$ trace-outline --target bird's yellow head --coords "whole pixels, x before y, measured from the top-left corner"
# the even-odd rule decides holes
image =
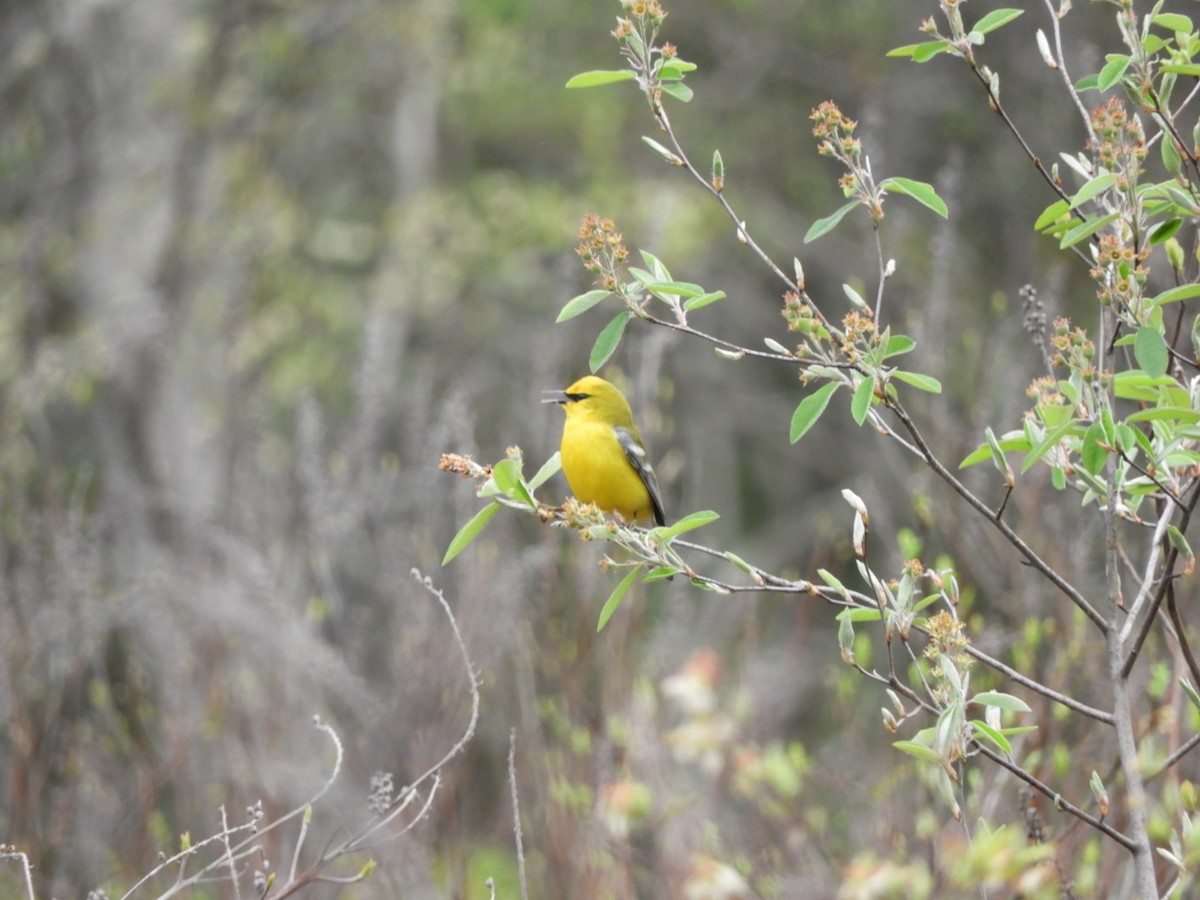
[[[617,427],[633,428],[632,412],[623,394],[611,383],[596,376],[585,376],[574,383],[564,391],[551,393],[545,402],[555,402],[562,405],[568,419],[593,420]]]

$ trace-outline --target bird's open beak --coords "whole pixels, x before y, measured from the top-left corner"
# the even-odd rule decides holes
[[[569,398],[564,390],[543,390],[543,403],[555,403],[564,405],[569,402]]]

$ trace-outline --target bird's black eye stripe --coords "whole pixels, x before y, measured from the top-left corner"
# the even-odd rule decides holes
[[[567,399],[573,402],[581,401],[591,396],[586,393],[566,393],[565,395]]]

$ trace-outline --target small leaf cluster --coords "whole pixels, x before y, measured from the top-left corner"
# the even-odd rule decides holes
[[[674,323],[682,328],[688,326],[688,313],[725,298],[725,292],[707,290],[699,284],[674,280],[661,260],[647,251],[640,252],[646,267],[626,266],[628,252],[612,220],[589,214],[583,218],[577,251],[586,269],[595,275],[598,288],[572,298],[563,306],[555,322],[561,323],[578,316],[613,295],[625,306],[598,335],[589,354],[589,367],[594,373],[606,364],[619,345],[630,318],[652,318],[646,307],[654,299],[666,305]]]
[[[618,17],[617,26],[612,33],[620,44],[622,57],[627,61],[629,68],[622,70],[594,70],[576,75],[567,82],[566,88],[578,89],[605,85],[625,81],[635,81],[654,106],[661,104],[662,95],[667,94],[683,102],[691,100],[694,93],[683,82],[685,75],[696,70],[695,64],[679,59],[673,46],[669,44],[656,46],[658,31],[667,15],[658,0],[622,0],[622,5],[628,17]]]
[[[952,571],[927,569],[916,559],[907,561],[898,580],[885,582],[868,565],[867,543],[869,516],[865,502],[850,490],[841,493],[855,511],[852,534],[857,570],[876,601],[873,607],[826,570],[818,571],[823,581],[839,595],[847,606],[838,615],[838,640],[843,660],[887,687],[892,706],[881,709],[885,729],[895,733],[910,719],[923,712],[936,715],[936,723],[917,732],[911,739],[895,741],[895,747],[936,767],[935,788],[957,818],[961,813],[956,793],[959,777],[956,765],[971,755],[981,740],[1005,755],[1012,755],[1011,737],[1034,730],[1027,726],[1001,727],[1000,711],[1029,713],[1029,707],[1017,697],[993,690],[970,694],[970,669],[975,660],[966,652],[970,642],[957,612],[960,597],[957,579]],[[883,621],[889,671],[863,670],[855,657],[855,624]],[[896,641],[908,649],[916,674],[908,685],[901,679],[891,650]],[[919,654],[911,650],[916,631],[924,636],[925,643]],[[970,718],[972,706],[984,708],[984,718]]]

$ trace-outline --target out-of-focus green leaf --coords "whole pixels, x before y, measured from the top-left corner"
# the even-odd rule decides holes
[[[626,575],[612,592],[603,606],[599,615],[597,627],[597,632],[601,631],[618,608],[623,598],[642,571],[643,566],[636,566]]]
[[[851,412],[855,422],[861,426],[865,420],[874,395],[877,380],[873,377],[865,377],[855,390],[851,405]]]
[[[1134,354],[1140,368],[1152,377],[1158,377],[1166,374],[1169,363],[1169,354],[1162,333],[1157,329],[1150,326],[1142,326],[1137,332],[1134,347]]]
[[[942,390],[941,382],[932,376],[900,370],[890,372],[890,376],[926,392],[940,394]]]
[[[660,540],[667,540],[685,532],[699,528],[712,522],[719,518],[719,514],[710,510],[702,510],[687,515],[668,526],[660,526],[649,531],[650,536]]]
[[[568,301],[563,307],[556,319],[556,323],[561,323],[581,314],[599,303],[612,294],[608,290],[593,290],[577,296]]]
[[[970,29],[972,33],[986,34],[999,28],[1023,14],[1024,10],[1009,8],[1003,8],[991,11],[984,16]]]
[[[443,567],[447,564],[467,547],[471,542],[483,529],[500,508],[500,503],[493,501],[486,506],[461,528],[452,540],[442,560]]]
[[[1032,712],[1031,708],[1019,698],[1009,694],[995,691],[985,691],[971,696],[971,702],[1010,711],[1026,713]]]
[[[1096,87],[1099,91],[1103,92],[1108,90],[1121,80],[1131,62],[1130,56],[1118,54],[1110,54],[1106,63],[1101,69],[1097,77]]]
[[[809,243],[817,239],[833,229],[848,213],[860,205],[859,201],[855,200],[847,203],[830,215],[817,220],[811,225],[804,237],[804,243]]]
[[[636,76],[632,70],[627,69],[623,70],[594,70],[574,75],[566,84],[567,89],[579,89],[605,85],[617,82],[635,80]]]
[[[593,373],[599,370],[609,359],[617,348],[623,335],[624,330],[632,314],[626,310],[614,317],[598,336],[592,348],[589,358],[590,369]]]
[[[912,58],[914,62],[923,63],[950,49],[950,44],[943,39],[898,47],[885,54],[890,57],[905,57]]]
[[[793,415],[790,430],[790,442],[794,444],[814,425],[827,407],[833,394],[839,386],[837,382],[830,382],[823,385],[800,402]]]
[[[887,192],[904,194],[916,200],[943,218],[948,218],[948,209],[945,203],[930,184],[900,177],[894,177],[885,180],[879,185]]]

